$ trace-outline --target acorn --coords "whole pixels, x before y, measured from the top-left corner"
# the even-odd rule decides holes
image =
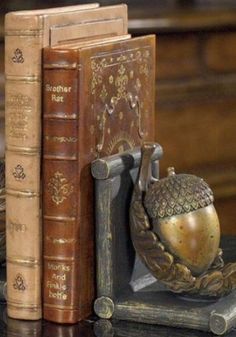
[[[219,219],[213,204],[214,199],[212,191],[208,185],[203,179],[191,174],[175,174],[174,167],[168,168],[168,176],[159,180],[153,179],[151,173],[151,157],[155,147],[154,143],[146,143],[142,149],[142,159],[138,179],[136,185],[136,193],[140,194],[143,205],[151,226],[151,230],[158,236],[166,251],[170,253],[175,258],[175,262],[184,265],[189,268],[193,276],[199,276],[208,270],[216,258],[219,251],[220,231]]]
[[[216,256],[219,248],[220,234],[220,229],[219,220],[213,203],[214,199],[212,191],[208,185],[203,179],[191,174],[175,174],[174,167],[168,168],[168,176],[151,184],[146,192],[144,199],[144,205],[153,227],[153,231],[160,237],[161,241],[167,249],[175,256],[176,260],[185,265],[190,269],[193,275],[200,275],[210,267]]]

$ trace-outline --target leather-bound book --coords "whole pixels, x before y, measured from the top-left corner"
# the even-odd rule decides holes
[[[115,36],[127,33],[127,5],[119,5],[100,8],[97,4],[88,4],[69,7],[30,11],[13,12],[6,15],[5,26],[5,61],[6,83],[6,213],[7,247],[8,315],[13,318],[26,319],[39,319],[42,313],[41,302],[41,208],[40,196],[41,194],[40,183],[41,133],[41,108],[42,48],[46,46],[64,43],[69,40],[81,40],[90,39],[98,36]]]
[[[102,41],[95,41],[90,45],[76,45],[57,48],[45,48],[44,53],[44,82],[43,86],[44,96],[43,121],[43,177],[44,261],[44,298],[43,302],[44,319],[62,323],[73,323],[91,314],[94,295],[94,206],[93,183],[90,171],[90,163],[98,157],[124,151],[139,145],[145,140],[152,140],[154,136],[154,92],[155,70],[155,36],[151,35],[132,39],[127,36],[119,37],[120,41],[113,39],[106,39]]]

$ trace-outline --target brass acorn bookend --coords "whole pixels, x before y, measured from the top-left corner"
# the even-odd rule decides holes
[[[220,235],[220,229],[218,217],[213,204],[213,194],[210,188],[202,179],[190,174],[175,174],[174,169],[169,167],[168,177],[158,180],[152,178],[151,171],[151,157],[156,147],[155,143],[145,143],[142,149],[142,158],[138,178],[134,190],[130,210],[130,222],[132,242],[138,255],[148,268],[150,272],[170,290],[176,293],[185,293],[204,296],[218,297],[226,295],[236,288],[236,263],[223,264],[222,251],[219,247]]]

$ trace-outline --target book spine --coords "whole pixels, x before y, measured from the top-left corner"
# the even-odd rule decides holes
[[[44,290],[43,315],[45,319],[60,323],[74,323],[78,321],[79,313],[79,296],[84,289],[80,289],[79,270],[79,234],[78,211],[78,139],[78,122],[77,97],[78,86],[77,53],[74,51],[54,50],[47,47],[44,52],[43,114],[43,225],[44,231],[43,235],[44,245],[43,257],[44,261],[44,275],[43,286]]]
[[[40,163],[41,133],[41,60],[42,32],[39,19],[35,17],[18,27],[10,13],[6,16],[5,37],[5,67],[6,79],[5,90],[6,154],[6,224],[7,246],[7,280],[8,315],[13,318],[35,320],[41,318],[41,241],[40,208]]]

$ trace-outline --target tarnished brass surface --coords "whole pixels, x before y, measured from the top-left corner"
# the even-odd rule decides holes
[[[185,213],[173,214],[169,217],[164,216],[161,218],[157,215],[160,208],[159,200],[153,199],[153,211],[151,208],[151,203],[149,201],[148,210],[144,201],[152,182],[152,196],[156,194],[155,187],[159,190],[159,181],[153,182],[150,176],[150,159],[156,145],[151,143],[143,145],[142,154],[142,159],[139,177],[135,186],[130,209],[130,221],[132,241],[137,252],[152,274],[174,292],[183,292],[207,296],[222,296],[227,294],[236,288],[236,263],[230,263],[225,266],[221,257],[222,251],[218,249],[220,234],[218,217],[212,204],[212,200],[201,205],[201,200],[208,200],[209,187],[200,181],[200,188],[203,192],[203,197],[198,198],[200,207],[196,207],[196,211],[190,209]],[[165,186],[162,195],[166,196],[171,191],[175,205],[172,205],[172,209],[177,205],[181,205],[181,194],[175,194],[176,190]],[[197,198],[187,194],[182,199],[191,201]],[[179,190],[185,192],[184,185],[185,183],[183,179],[182,186]],[[199,190],[197,184],[191,192]],[[163,198],[168,202],[168,197]],[[171,176],[174,174],[172,170]]]
[[[111,318],[113,314],[114,310],[114,303],[112,299],[106,296],[102,296],[102,297],[96,299],[95,303],[94,304],[94,310],[97,315],[102,318],[107,319]]]
[[[175,256],[176,260],[186,265],[191,271],[193,275],[199,275],[209,268],[216,256],[219,247],[220,233],[220,227],[217,214],[213,205],[208,206],[188,213],[177,215],[154,221],[153,225],[154,232],[158,234],[162,242],[169,251]]]

